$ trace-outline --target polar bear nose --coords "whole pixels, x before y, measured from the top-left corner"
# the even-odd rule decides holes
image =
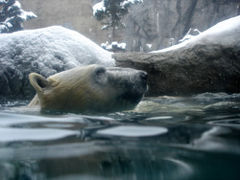
[[[142,80],[147,81],[148,75],[146,72],[142,71],[138,73],[140,74],[139,75]]]

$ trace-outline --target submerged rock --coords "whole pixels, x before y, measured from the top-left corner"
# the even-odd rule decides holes
[[[148,72],[149,78],[149,96],[166,95],[188,95],[207,92],[219,92],[236,93],[240,92],[240,16],[235,17],[219,23],[201,34],[179,44],[162,50],[151,53],[139,53],[117,54],[114,55],[117,66],[135,68]]]
[[[8,34],[0,34],[0,85],[0,98],[3,97],[24,98],[32,96],[34,93],[33,88],[30,87],[28,79],[28,74],[31,72],[36,72],[46,77],[56,73],[62,71],[81,65],[94,64],[101,64],[107,66],[114,66],[115,63],[111,56],[110,52],[106,51],[90,40],[76,32],[59,26],[50,27],[41,29],[24,31]]]

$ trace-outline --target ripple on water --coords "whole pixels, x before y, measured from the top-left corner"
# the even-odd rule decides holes
[[[116,127],[115,127],[99,130],[97,132],[98,135],[111,136],[115,136],[132,137],[140,137],[151,136],[155,136],[167,133],[168,132],[167,128],[163,127],[151,127],[133,126],[118,126]]]
[[[226,126],[236,128],[238,128],[239,130],[240,126],[240,119],[225,119],[227,120],[222,120],[212,121],[208,122],[208,124],[215,125]]]
[[[145,120],[153,121],[154,120],[162,120],[171,119],[174,117],[170,116],[158,116],[154,117],[146,118]]]
[[[5,128],[0,128],[0,142],[22,141],[43,141],[60,139],[65,137],[75,135],[79,135],[79,131],[67,130],[60,129],[56,129],[44,128],[46,129],[40,128],[29,129],[19,128],[11,128],[3,127]]]

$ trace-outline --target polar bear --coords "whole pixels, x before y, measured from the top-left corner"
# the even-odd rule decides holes
[[[29,75],[29,79],[37,94],[35,96],[28,106],[31,107],[39,104],[41,109],[43,112],[54,111],[80,113],[90,113],[94,112],[101,113],[128,110],[134,108],[142,98],[147,89],[147,73],[143,71],[128,68],[110,67],[105,67],[98,65],[88,65],[74,68],[51,76],[46,79],[38,73],[32,73]]]

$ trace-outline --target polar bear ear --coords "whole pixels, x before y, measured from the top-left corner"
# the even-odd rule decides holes
[[[31,84],[37,92],[39,94],[43,94],[43,89],[49,86],[49,84],[48,80],[41,75],[37,73],[32,73],[30,74],[29,75],[29,79]]]

